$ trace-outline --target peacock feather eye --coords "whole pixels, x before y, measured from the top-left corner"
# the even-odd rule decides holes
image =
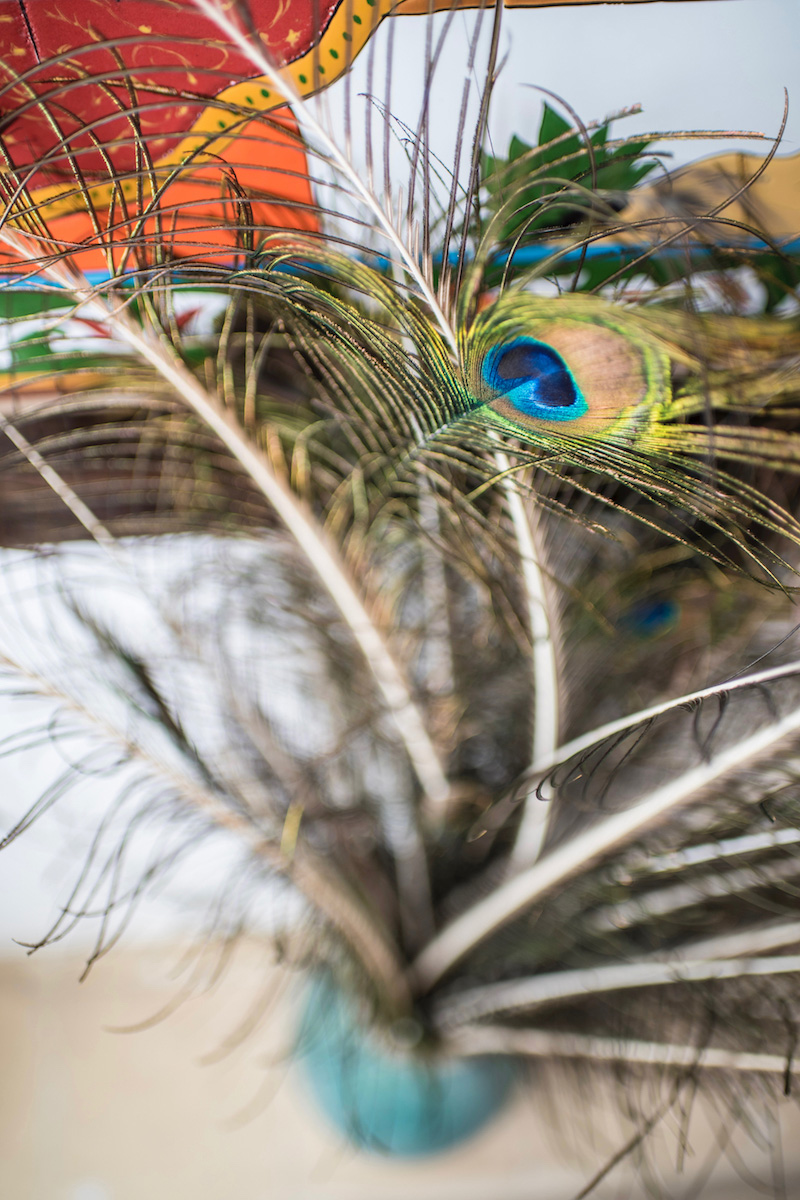
[[[482,368],[483,379],[489,388],[500,393],[508,404],[526,416],[559,421],[571,421],[583,416],[587,411],[588,405],[568,366],[558,352],[550,346],[530,338],[519,337],[507,345],[491,351],[484,361]]]
[[[637,433],[654,433],[670,402],[670,365],[662,344],[632,315],[597,300],[576,296],[547,302],[535,297],[516,294],[504,297],[478,317],[467,342],[468,385],[484,419],[522,433],[635,438]]]

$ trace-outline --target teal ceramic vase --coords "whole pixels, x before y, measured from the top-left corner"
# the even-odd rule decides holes
[[[297,1055],[313,1096],[329,1120],[359,1149],[396,1156],[432,1155],[468,1138],[497,1113],[507,1099],[517,1075],[516,1063],[507,1058],[490,1056],[451,1059],[425,1053],[409,1045],[400,1028],[396,1047],[375,1035],[366,1025],[349,999],[325,976],[314,979],[309,989],[297,1042]]]

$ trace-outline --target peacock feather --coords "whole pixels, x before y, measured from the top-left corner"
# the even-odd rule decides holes
[[[74,601],[70,649],[15,631],[2,656],[5,690],[55,704],[65,741],[81,730],[89,750],[7,834],[14,839],[100,756],[111,800],[69,904],[43,945],[86,911],[104,913],[91,963],[117,939],[142,887],[120,888],[119,863],[147,821],[181,829],[180,849],[157,856],[144,875],[152,882],[214,831],[241,849],[231,894],[248,878],[248,906],[213,926],[233,938],[280,881],[301,904],[286,941],[289,958],[329,971],[383,1033],[414,1022],[421,1055],[495,1056],[583,1064],[658,1081],[666,1113],[700,1082],[736,1109],[751,1095],[789,1090],[797,1032],[800,667],[794,650],[800,456],[796,245],[762,221],[733,219],[730,208],[769,177],[777,145],[705,212],[660,209],[643,182],[654,166],[653,138],[620,138],[547,105],[537,145],[516,140],[503,160],[486,135],[501,43],[502,8],[477,13],[452,163],[433,155],[428,134],[437,60],[453,14],[428,19],[419,125],[411,130],[391,117],[391,80],[365,103],[367,172],[354,165],[354,97],[337,127],[307,97],[345,71],[391,6],[377,2],[302,7],[302,31],[269,1],[109,5],[83,0],[44,24],[35,6],[7,2],[0,128],[5,209],[0,230],[12,359],[0,393],[6,495],[25,487],[40,516],[16,540],[43,543],[89,536],[133,586],[139,545],[176,547],[184,533],[207,534],[208,565],[183,579],[181,603],[145,588],[154,646],[139,649],[86,599]],[[743,316],[731,299],[742,263],[770,282],[762,312]],[[710,246],[724,301],[711,306],[703,292]],[[213,330],[198,333],[194,317],[204,305],[218,312]]]

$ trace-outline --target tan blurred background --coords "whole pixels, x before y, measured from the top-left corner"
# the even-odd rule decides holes
[[[573,1200],[606,1157],[623,1144],[626,1134],[609,1114],[608,1098],[584,1087],[583,1096],[563,1086],[559,1136],[548,1118],[553,1094],[534,1085],[522,1091],[502,1116],[464,1147],[430,1160],[399,1162],[355,1153],[324,1125],[287,1058],[292,1016],[298,1005],[297,979],[271,966],[264,948],[252,942],[241,947],[218,986],[141,1032],[112,1032],[109,1027],[132,1026],[156,1015],[180,993],[180,953],[175,945],[119,950],[97,965],[84,984],[77,983],[84,959],[53,949],[0,964],[0,1199],[8,1200],[330,1200]],[[780,1154],[754,1145],[739,1125],[732,1131],[736,1149],[760,1181],[760,1188],[749,1186],[729,1158],[713,1151],[706,1111],[694,1113],[683,1171],[678,1170],[677,1117],[669,1117],[659,1144],[656,1196],[735,1200],[773,1194],[785,1200],[800,1196],[800,1120],[791,1100],[780,1105],[785,1180],[781,1186]],[[594,1195],[605,1200],[635,1200],[648,1194],[629,1165],[618,1168]],[[237,1045],[234,1031],[255,1007],[262,1011],[263,1024]],[[594,1146],[576,1119],[596,1100]],[[758,1127],[778,1146],[777,1132],[762,1112]],[[716,1160],[709,1182],[697,1192],[698,1183]],[[572,1135],[580,1129],[584,1153],[579,1155]]]

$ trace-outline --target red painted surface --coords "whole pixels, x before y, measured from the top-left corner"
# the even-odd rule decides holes
[[[44,119],[36,98],[51,98],[52,115],[71,150],[79,154],[82,169],[104,173],[102,155],[94,147],[96,141],[111,149],[118,169],[133,169],[135,164],[131,122],[119,112],[130,107],[134,89],[136,120],[154,159],[161,158],[174,147],[212,97],[237,80],[254,74],[252,64],[222,42],[217,28],[187,3],[157,4],[133,0],[0,0],[0,59],[4,78],[0,98],[0,112],[15,114],[13,124],[3,135],[18,166],[39,160],[59,142],[58,132]],[[250,0],[250,8],[260,34],[277,66],[304,54],[313,45],[315,28],[324,29],[339,0]],[[50,168],[51,176],[65,173],[69,167],[63,162]],[[87,77],[101,81],[82,84]]]
[[[252,64],[223,44],[217,29],[185,1],[157,5],[140,0],[0,0],[0,125],[7,164],[29,193],[50,185],[67,185],[77,194],[76,173],[88,184],[103,184],[113,177],[128,182],[126,199],[103,196],[96,203],[95,221],[122,245],[136,232],[141,203],[137,180],[146,175],[149,164],[162,162],[179,144],[212,99],[232,83],[254,75]],[[233,141],[214,147],[214,162],[182,171],[159,198],[160,218],[147,219],[145,232],[170,244],[172,254],[207,254],[214,244],[230,246],[241,236],[235,230],[215,231],[220,222],[231,227],[251,217],[258,227],[316,229],[305,154],[292,117],[285,111],[241,124]],[[261,37],[278,66],[303,54],[312,46],[314,29],[324,29],[339,0],[249,0]],[[70,215],[48,215],[48,225],[60,243],[98,244],[98,232],[81,198],[75,198]],[[97,251],[80,265],[103,269]],[[4,189],[7,199],[13,191],[8,170]]]

